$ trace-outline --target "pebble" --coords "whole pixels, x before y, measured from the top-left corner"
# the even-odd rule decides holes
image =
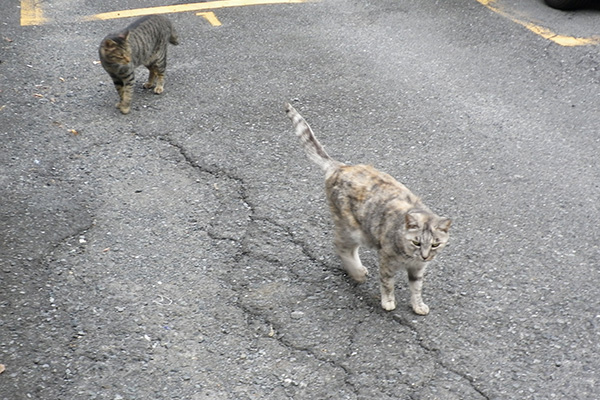
[[[304,312],[300,311],[295,311],[291,313],[291,318],[294,319],[299,319],[303,317],[304,316]]]

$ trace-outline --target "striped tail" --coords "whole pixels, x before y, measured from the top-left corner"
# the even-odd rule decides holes
[[[327,174],[331,173],[335,169],[343,164],[335,160],[330,157],[316,138],[313,132],[308,124],[302,116],[288,103],[286,103],[286,108],[287,116],[291,119],[295,129],[295,133],[301,141],[308,158],[322,168],[323,171]]]

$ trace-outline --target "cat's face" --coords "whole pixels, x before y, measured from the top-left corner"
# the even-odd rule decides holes
[[[125,65],[131,63],[131,53],[129,45],[127,41],[128,34],[123,34],[113,37],[104,39],[101,45],[100,50],[102,58],[110,63]]]
[[[444,248],[448,241],[449,237],[449,230],[451,223],[451,219],[417,211],[413,211],[405,214],[405,233],[403,239],[403,243],[406,254],[419,261],[431,261]]]

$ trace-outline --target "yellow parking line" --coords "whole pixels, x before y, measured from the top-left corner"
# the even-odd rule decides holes
[[[213,12],[197,12],[196,15],[204,17],[212,26],[219,26],[223,25],[221,23]]]
[[[205,2],[143,8],[102,13],[82,17],[79,20],[89,21],[115,19],[149,15],[154,14],[161,14],[198,11],[225,8],[258,5],[304,3],[313,2],[319,0],[219,0]],[[51,22],[48,18],[45,18],[40,4],[43,0],[21,0],[21,25],[42,25]],[[203,16],[210,23],[215,26],[221,25],[214,13],[197,14]]]
[[[92,15],[84,17],[84,20],[104,20],[158,14],[174,13],[206,10],[255,5],[281,4],[294,3],[305,3],[312,0],[219,0],[214,1],[166,6],[143,8],[103,13]]]
[[[575,46],[579,46],[600,44],[600,38],[596,37],[592,37],[586,38],[576,37],[561,35],[555,33],[543,27],[528,23],[523,22],[522,25],[531,31],[537,34],[562,46],[570,47]]]
[[[550,40],[562,46],[572,46],[595,45],[600,44],[600,37],[590,37],[586,38],[561,35],[554,32],[546,28],[515,16],[508,11],[496,5],[496,0],[477,0],[478,2],[494,12],[505,17],[518,24],[523,26],[532,32],[548,40]]]
[[[40,0],[21,0],[21,12],[20,25],[22,26],[41,25],[47,21],[43,16],[42,10],[40,6]]]

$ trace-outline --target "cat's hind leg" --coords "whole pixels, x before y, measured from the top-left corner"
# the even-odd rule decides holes
[[[154,86],[153,92],[156,94],[161,94],[164,90],[164,85],[166,66],[166,52],[162,57],[152,64],[147,66],[150,72],[149,81],[143,86],[146,88],[150,88]]]
[[[149,89],[155,86],[157,78],[157,71],[155,66],[150,66],[149,68],[148,66],[149,74],[148,81],[143,84],[144,89]]]
[[[156,86],[154,89],[154,93],[157,94],[161,94],[164,90],[164,78],[165,76],[164,71],[162,72],[157,72],[157,81]]]
[[[336,234],[335,244],[336,252],[340,258],[345,271],[356,281],[360,283],[365,282],[369,271],[363,266],[358,253],[359,245],[351,239],[338,234]]]

